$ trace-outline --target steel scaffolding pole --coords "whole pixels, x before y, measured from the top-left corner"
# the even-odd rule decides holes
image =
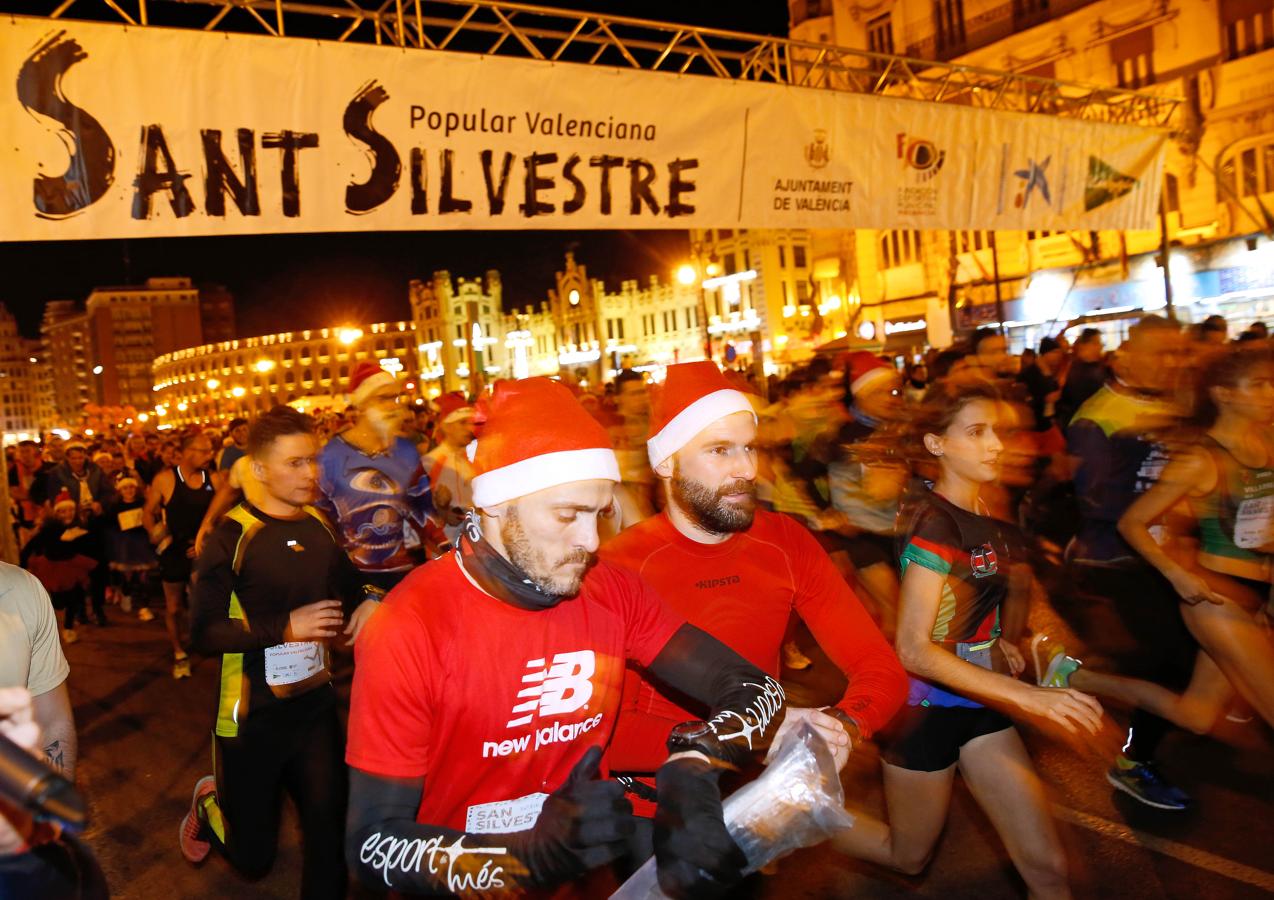
[[[615,15],[486,0],[154,0],[51,0],[47,19],[81,18],[119,22],[134,27],[170,27],[373,44],[426,50],[463,52],[781,84],[1088,120],[1167,127],[1184,100],[1166,94],[1069,82],[940,61],[905,57],[803,41]]]

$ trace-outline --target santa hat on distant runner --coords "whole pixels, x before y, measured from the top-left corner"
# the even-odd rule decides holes
[[[453,391],[443,395],[437,400],[438,412],[438,423],[443,424],[450,423],[473,417],[475,411],[465,395],[459,391]]]
[[[875,355],[867,351],[856,351],[848,354],[848,368],[851,395],[856,395],[866,388],[881,381],[897,378],[897,370],[887,364]]]
[[[52,507],[56,510],[65,505],[77,510],[78,505],[67,489],[63,488],[56,497]]]
[[[731,413],[746,412],[755,416],[752,406],[745,394],[733,387],[714,362],[706,360],[668,366],[663,387],[653,398],[650,422],[650,436],[647,443],[648,458],[652,467],[657,466],[688,443],[707,426]]]
[[[593,479],[620,481],[619,469],[609,436],[562,384],[541,377],[498,383],[491,398],[483,404],[480,417],[484,419],[479,438],[468,445],[467,454],[478,473],[471,481],[473,504],[477,508],[489,507],[557,485]]]
[[[358,363],[351,374],[349,380],[348,391],[351,402],[354,406],[361,407],[376,390],[388,385],[395,384],[396,380],[392,374],[379,366],[376,362],[365,360]]]

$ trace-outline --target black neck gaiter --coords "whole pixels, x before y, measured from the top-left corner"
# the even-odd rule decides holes
[[[542,590],[519,569],[493,548],[483,535],[477,512],[470,508],[463,523],[461,536],[456,549],[457,561],[483,591],[513,606],[528,610],[541,610],[554,607],[567,597],[548,593]]]

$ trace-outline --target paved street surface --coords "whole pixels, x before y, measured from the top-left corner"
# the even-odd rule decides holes
[[[198,869],[188,866],[177,851],[177,831],[196,779],[210,771],[209,735],[215,706],[217,661],[196,658],[193,678],[176,683],[171,677],[161,618],[145,625],[111,607],[109,629],[81,628],[81,640],[67,649],[72,668],[70,687],[81,744],[80,782],[90,801],[93,824],[86,837],[102,863],[115,897],[148,900],[159,898],[296,898],[299,880],[299,846],[291,811],[286,813],[275,871],[256,884],[240,880],[215,853]],[[1196,810],[1182,814],[1158,813],[1115,794],[1104,779],[1104,760],[1031,734],[1027,739],[1054,799],[1070,855],[1076,897],[1252,899],[1274,894],[1274,747],[1264,726],[1225,724],[1222,741],[1179,734],[1169,737],[1163,752],[1167,774],[1196,796]],[[949,824],[928,875],[915,879],[893,876],[817,847],[783,860],[778,873],[744,894],[764,898],[889,897],[993,898],[1022,896],[1022,887],[987,821],[964,790],[958,788]],[[875,750],[863,747],[846,769],[845,784],[851,807],[881,815],[881,795]],[[836,697],[839,674],[811,647],[816,667],[791,684],[792,700],[803,705]]]

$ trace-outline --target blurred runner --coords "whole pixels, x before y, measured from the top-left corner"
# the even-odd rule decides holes
[[[915,426],[915,438],[939,468],[936,483],[919,487],[903,506],[900,529],[901,603],[896,644],[900,659],[912,676],[908,702],[884,748],[884,781],[889,829],[849,829],[835,840],[839,850],[909,872],[920,872],[929,859],[946,822],[956,767],[989,818],[1033,897],[1069,897],[1065,857],[1044,789],[1014,726],[1000,708],[1044,719],[1072,732],[1098,733],[1102,709],[1094,699],[1075,690],[1042,688],[1016,680],[1025,663],[1010,641],[1000,641],[1002,607],[1009,598],[1013,565],[1009,526],[989,516],[978,494],[997,478],[1002,445],[996,431],[1000,395],[987,384],[939,385],[930,390]]]
[[[363,360],[355,368],[349,380],[349,395],[360,414],[356,424],[334,435],[319,453],[319,496],[316,504],[336,527],[345,550],[366,577],[386,592],[403,579],[423,557],[410,549],[419,546],[432,507],[429,482],[416,447],[399,432],[408,412],[400,402],[401,385],[393,375],[372,361]]]
[[[779,653],[789,616],[795,612],[806,622],[820,646],[851,682],[840,702],[824,710],[789,708],[782,728],[807,719],[820,730],[842,766],[851,747],[880,729],[896,712],[905,695],[905,675],[892,650],[820,546],[803,526],[788,516],[755,509],[756,418],[746,394],[734,389],[712,361],[671,365],[655,403],[647,447],[650,464],[665,490],[665,511],[626,530],[603,548],[602,559],[635,572],[691,623],[722,641],[774,678],[779,674]],[[664,738],[678,723],[693,716],[684,703],[632,668],[626,673],[620,718],[607,760],[613,769],[653,787],[653,775],[664,759]]]
[[[190,582],[196,553],[194,541],[216,489],[213,473],[207,468],[213,450],[209,437],[198,432],[190,432],[180,439],[178,459],[173,467],[157,473],[152,480],[143,511],[143,522],[157,551],[165,601],[165,624],[174,655],[173,678],[190,677],[190,662],[182,643],[178,617]]]

